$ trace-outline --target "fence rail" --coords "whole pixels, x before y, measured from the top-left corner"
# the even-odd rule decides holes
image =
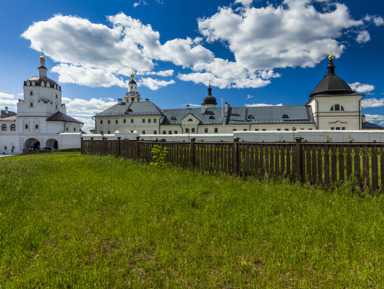
[[[141,141],[137,138],[136,140],[81,140],[81,154],[94,155],[112,155],[148,163],[153,160],[151,151],[155,144],[168,148],[167,162],[177,166],[215,173],[220,172],[243,177],[262,178],[288,178],[294,181],[299,181],[315,185],[332,186],[348,181],[353,181],[355,185],[366,190],[379,191],[384,192],[384,143],[303,143],[299,137],[294,143],[245,143],[235,139],[233,143],[223,143],[197,142],[193,139],[189,142],[157,142]]]

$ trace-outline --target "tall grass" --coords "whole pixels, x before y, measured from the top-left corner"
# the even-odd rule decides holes
[[[0,159],[0,288],[165,288],[381,288],[384,283],[384,201],[382,196],[363,196],[351,193],[344,187],[332,192],[297,184],[252,181],[169,168],[161,172],[157,168],[111,157],[84,156],[72,153],[24,156]]]

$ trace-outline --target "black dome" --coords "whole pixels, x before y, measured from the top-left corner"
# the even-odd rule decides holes
[[[351,88],[342,78],[338,77],[335,73],[335,67],[331,59],[330,58],[330,62],[327,68],[328,69],[328,73],[320,82],[316,87],[312,94],[310,95],[311,97],[316,95],[323,94],[329,95],[342,94],[351,94],[355,92],[351,89]]]
[[[208,97],[207,95],[204,99],[204,101],[203,105],[217,105],[217,103],[216,99],[212,94],[212,89],[210,85],[208,88]]]
[[[129,84],[137,84],[136,81],[132,78],[129,82]]]

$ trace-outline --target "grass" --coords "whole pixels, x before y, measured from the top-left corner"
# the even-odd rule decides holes
[[[83,156],[76,153],[53,154],[0,158],[0,288],[244,288],[382,288],[384,284],[384,200],[382,196],[359,195],[350,192],[346,186],[331,192],[308,186],[283,182],[262,182],[187,171],[176,168],[169,168],[162,171],[154,167],[111,157]]]

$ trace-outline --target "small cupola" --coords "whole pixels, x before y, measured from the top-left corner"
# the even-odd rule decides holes
[[[205,103],[201,104],[207,106],[207,108],[215,108],[217,104],[216,98],[212,95],[212,89],[210,83],[209,84],[208,91],[208,95],[204,98],[204,102]]]
[[[313,92],[310,96],[311,97],[319,95],[337,95],[354,94],[354,92],[351,88],[342,78],[338,77],[335,73],[335,66],[333,62],[334,58],[331,52],[328,58],[329,59],[329,63],[327,68],[328,72],[326,76],[322,79]]]
[[[139,102],[141,101],[141,97],[138,91],[137,90],[137,84],[134,78],[135,76],[134,72],[132,71],[131,75],[131,79],[128,84],[128,91],[124,99],[126,103],[133,102]]]
[[[47,77],[47,68],[45,66],[45,58],[43,53],[43,49],[42,48],[40,59],[39,57],[40,61],[40,67],[38,68],[39,72],[39,77]]]

